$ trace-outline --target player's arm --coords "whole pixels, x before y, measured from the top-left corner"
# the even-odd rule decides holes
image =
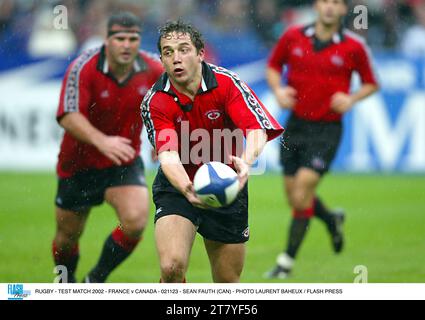
[[[135,154],[135,151],[131,145],[131,140],[120,136],[108,136],[93,126],[85,116],[78,112],[71,112],[63,115],[59,120],[59,124],[69,133],[78,140],[96,147],[100,152],[117,165],[121,165],[123,162],[127,162],[134,158]]]
[[[165,107],[166,102],[155,96],[155,92],[149,92],[145,97],[141,105],[142,116],[149,139],[154,149],[158,154],[158,158],[162,170],[164,174],[173,187],[183,194],[192,205],[200,207],[204,207],[202,203],[196,195],[194,189],[193,185],[182,163],[178,151],[178,138],[172,115],[169,114],[169,109]]]
[[[293,87],[289,86],[282,86],[282,78],[281,74],[276,69],[271,67],[267,67],[266,72],[266,78],[268,83],[278,102],[280,107],[286,109],[291,109],[295,106],[296,102],[296,97],[297,91]]]
[[[246,144],[244,152],[241,158],[232,155],[232,161],[237,171],[240,183],[240,190],[244,187],[248,179],[249,171],[250,167],[253,165],[263,150],[268,140],[266,130],[262,129],[257,129],[253,130],[249,130],[246,137]]]
[[[229,84],[228,101],[226,107],[226,111],[228,115],[237,128],[243,130],[246,141],[244,151],[240,159],[234,156],[230,158],[234,164],[238,174],[240,182],[240,190],[244,187],[247,181],[250,167],[253,165],[263,150],[266,143],[282,134],[284,130],[268,111],[252,90],[244,83],[237,79],[233,84]]]
[[[275,46],[272,51],[267,63],[266,72],[266,78],[269,85],[277,100],[280,107],[286,109],[291,109],[295,106],[296,102],[296,98],[297,92],[293,87],[289,86],[282,85],[282,70],[283,66],[288,64],[289,58],[290,47],[292,30],[289,30],[284,33]]]
[[[378,85],[374,84],[367,83],[362,85],[362,87],[356,92],[352,94],[348,94],[340,92],[334,94],[331,99],[331,109],[339,113],[344,113],[348,111],[352,108],[355,103],[375,93],[379,89]]]
[[[92,125],[87,117],[89,107],[92,103],[92,92],[90,84],[93,82],[92,77],[88,68],[81,67],[78,63],[72,63],[68,69],[63,80],[58,110],[56,116],[59,124],[71,135],[78,140],[96,147],[100,152],[117,165],[121,165],[123,161],[130,161],[135,155],[135,151],[131,146],[130,142],[127,138],[119,137],[107,136]],[[70,74],[77,75],[72,82],[69,78]]]
[[[351,109],[354,104],[359,101],[369,96],[379,90],[378,82],[377,82],[375,74],[374,74],[371,62],[371,55],[367,53],[369,50],[366,44],[360,43],[356,50],[356,53],[353,55],[354,59],[355,69],[360,76],[362,83],[361,88],[356,92],[352,94],[348,94],[339,92],[333,95],[331,99],[331,109],[339,113],[344,113]]]
[[[160,162],[162,170],[168,180],[179,192],[183,194],[192,205],[200,207],[205,207],[195,193],[194,187],[181,162],[178,152],[174,151],[164,151],[158,154],[158,158]]]

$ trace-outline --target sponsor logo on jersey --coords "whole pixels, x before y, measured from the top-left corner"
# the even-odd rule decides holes
[[[212,110],[208,111],[205,115],[207,116],[207,118],[213,121],[218,119],[221,115],[222,114],[221,111],[217,110]]]
[[[145,86],[142,86],[138,88],[138,92],[141,93],[139,94],[143,96],[148,92],[149,88]]]
[[[102,98],[108,98],[110,95],[108,90],[104,90],[104,92],[103,90],[100,96]]]
[[[344,60],[341,56],[337,55],[333,55],[331,58],[331,62],[336,66],[340,67],[344,65]]]
[[[303,57],[304,55],[303,50],[299,47],[297,47],[293,49],[292,54],[298,57]]]

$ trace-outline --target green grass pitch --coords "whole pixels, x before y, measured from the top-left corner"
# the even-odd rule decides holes
[[[425,176],[399,175],[394,176],[333,174],[326,177],[320,186],[319,193],[330,207],[342,206],[347,210],[346,230],[346,248],[339,257],[332,252],[329,237],[323,224],[315,219],[312,223],[295,265],[293,276],[284,282],[323,283],[341,282],[349,283],[355,280],[354,268],[359,265],[367,266],[369,282],[425,282]],[[51,254],[51,242],[55,231],[53,198],[55,194],[56,180],[54,174],[40,173],[28,174],[0,173],[0,283],[19,282],[52,282],[54,278]],[[283,197],[282,178],[278,175],[253,176],[250,180],[250,218],[251,238],[248,243],[246,263],[242,276],[242,282],[272,282],[262,278],[262,274],[274,264],[276,256],[283,248],[290,219],[290,212]],[[132,256],[111,275],[108,282],[159,282],[159,267],[153,239],[153,206],[151,206],[151,217],[143,241]],[[80,280],[97,261],[104,240],[117,223],[112,209],[105,205],[93,210],[80,243],[81,256],[77,274]],[[210,269],[202,240],[198,235],[193,249],[187,278],[189,282],[211,282]],[[147,177],[150,184],[153,178],[152,173]]]

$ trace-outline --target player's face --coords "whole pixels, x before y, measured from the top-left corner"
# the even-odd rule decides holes
[[[133,63],[137,55],[140,46],[141,40],[140,34],[133,32],[122,32],[111,35],[106,42],[106,46],[108,50],[109,55],[113,60],[113,62],[119,65],[128,65]],[[117,25],[113,25],[110,30],[113,31],[119,31],[124,30],[128,31],[128,28],[121,26]],[[130,28],[136,31],[141,31],[137,28]]]
[[[348,8],[343,0],[316,0],[315,4],[315,8],[318,14],[318,18],[319,22],[320,22],[326,26],[332,26],[340,24],[342,17],[346,15]]]
[[[182,86],[186,86],[193,81],[200,72],[201,68],[201,63],[204,57],[204,50],[202,49],[198,52],[191,39],[189,34],[185,34],[174,32],[165,37],[162,37],[160,41],[161,47],[161,60],[168,75],[174,82]]]

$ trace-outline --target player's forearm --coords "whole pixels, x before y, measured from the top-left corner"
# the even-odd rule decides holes
[[[250,166],[255,162],[263,150],[266,144],[268,139],[266,131],[262,129],[255,130],[249,131],[246,137],[246,146],[242,158],[246,163]]]
[[[282,86],[281,81],[281,74],[274,69],[269,67],[266,70],[266,75],[267,81],[272,91],[275,91]]]
[[[73,112],[65,115],[59,122],[62,127],[69,133],[78,140],[91,145],[96,146],[106,135],[93,126],[86,117],[81,114],[77,112]]]
[[[188,186],[191,182],[182,164],[179,156],[177,152],[173,151],[164,151],[159,154],[158,158],[160,162],[162,170],[169,181],[175,188],[183,194],[185,194]]]
[[[369,96],[377,91],[378,91],[379,87],[377,85],[371,84],[364,84],[358,91],[352,94],[351,93],[351,98],[353,101],[353,103],[355,103]]]

